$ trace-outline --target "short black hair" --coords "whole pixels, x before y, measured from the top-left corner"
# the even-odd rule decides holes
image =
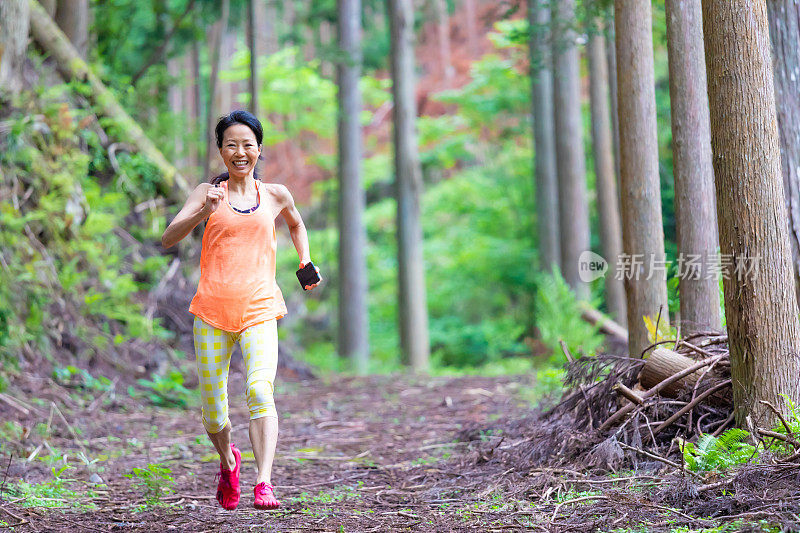
[[[235,110],[227,115],[220,117],[215,129],[215,134],[217,147],[221,148],[225,131],[231,126],[237,124],[241,124],[250,128],[253,132],[259,146],[262,144],[263,136],[263,127],[259,120],[250,112],[243,110]],[[228,172],[225,172],[211,179],[211,184],[216,185],[230,178]],[[254,171],[254,179],[260,179],[256,171]]]
[[[259,120],[250,112],[243,110],[236,110],[219,119],[215,129],[216,143],[218,148],[222,147],[224,132],[231,126],[237,124],[241,124],[250,128],[253,132],[259,146],[262,144],[263,136],[263,127]]]

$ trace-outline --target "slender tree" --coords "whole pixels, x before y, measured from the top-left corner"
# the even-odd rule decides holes
[[[553,40],[553,92],[555,123],[555,139],[558,185],[561,267],[562,274],[579,299],[589,299],[589,287],[579,276],[579,255],[590,248],[590,238],[588,204],[585,179],[585,165],[582,132],[579,63],[579,54],[576,42],[577,37],[573,27],[575,16],[575,0],[556,0],[553,5],[553,22],[558,29],[552,34],[560,38]]]
[[[210,170],[214,147],[215,108],[220,62],[221,50],[227,30],[230,4],[230,0],[223,0],[221,6],[221,18],[211,27],[210,34],[209,52],[211,67],[211,72],[209,78],[208,100],[206,110],[206,133],[204,141],[205,150],[203,174],[201,179],[210,179]]]
[[[470,54],[474,57],[479,54],[478,46],[477,13],[476,0],[465,0],[466,22],[467,37]]]
[[[606,47],[606,54],[607,70],[609,74],[610,109],[611,115],[612,137],[614,156],[614,168],[618,191],[619,193],[620,177],[620,159],[618,106],[617,75],[615,38],[614,23],[613,15],[608,18],[606,35],[607,42],[612,44]]]
[[[603,255],[612,265],[617,263],[622,254],[622,240],[617,181],[615,176],[608,94],[607,90],[609,77],[607,69],[605,49],[605,39],[598,26],[590,32],[587,50],[590,78],[590,98],[592,133],[592,143],[596,181],[597,203],[600,221],[600,233]],[[605,293],[609,312],[616,321],[622,325],[626,324],[626,308],[625,289],[622,280],[612,272],[605,276]]]
[[[558,188],[556,172],[551,62],[551,54],[548,37],[550,32],[550,11],[544,0],[530,0],[528,13],[531,31],[530,40],[530,57],[532,92],[532,110],[535,160],[534,161],[537,232],[541,267],[546,273],[559,268],[560,256],[558,205]]]
[[[650,343],[644,317],[664,325],[669,322],[665,273],[665,259],[658,166],[658,154],[650,0],[615,0],[617,76],[618,95],[626,95],[618,99],[621,163],[621,205],[623,236],[623,251],[629,261],[621,265],[625,279],[630,352],[633,357],[639,357]]]
[[[352,360],[354,368],[361,374],[366,374],[368,367],[368,326],[366,252],[366,231],[363,219],[365,196],[361,178],[362,136],[360,118],[362,106],[359,82],[362,61],[361,52],[361,0],[338,0],[339,46],[344,57],[338,65],[338,85],[339,113],[338,117],[339,191],[339,303],[338,340],[339,354]]]
[[[699,1],[666,0],[666,5],[673,158],[677,244],[681,266],[679,281],[680,303],[680,321],[682,333],[691,334],[696,332],[721,329],[719,306],[719,279],[708,270],[709,258],[714,257],[718,246],[713,168],[711,154],[705,60],[703,49],[702,9]]]
[[[58,0],[57,5],[55,21],[65,34],[78,52],[81,57],[85,59],[87,54],[88,46],[89,10],[89,0]]]
[[[26,55],[29,29],[29,0],[3,0],[0,4],[0,89],[4,90],[13,95],[18,93],[22,87],[22,69]]]
[[[167,62],[167,70],[169,75],[173,81],[169,85],[167,91],[167,101],[171,112],[179,115],[183,113],[185,108],[183,87],[181,83],[182,76],[182,58],[178,57],[172,57]],[[183,146],[183,129],[176,125],[172,128],[175,158],[175,163],[178,168],[184,168],[187,162],[185,157],[186,153]]]
[[[796,404],[800,401],[800,327],[797,303],[791,281],[793,277],[791,253],[787,232],[780,153],[766,6],[765,0],[702,0],[714,171],[716,184],[720,247],[723,256],[732,256],[735,262],[758,262],[758,272],[723,276],[725,308],[730,351],[734,406],[737,422],[743,424],[747,415],[753,415],[755,423],[769,428],[774,416],[760,401],[767,400],[787,414],[790,410],[781,394]]]
[[[451,58],[450,30],[448,9],[446,0],[433,0],[433,5],[437,27],[437,31],[440,61],[440,65],[443,73],[446,80],[451,80],[455,73]]]
[[[800,40],[800,0],[769,0],[767,6],[773,57],[776,107],[781,146],[781,158],[785,199],[788,215],[789,239],[791,246],[795,277],[795,288],[800,302],[800,98],[800,49],[797,44]]]
[[[182,113],[185,118],[185,132],[195,132],[199,123],[198,108],[196,101],[197,93],[196,88],[198,81],[194,71],[194,60],[193,53],[195,48],[189,46],[183,57],[182,64],[183,79],[182,82],[182,96],[181,100],[183,105]],[[185,164],[187,168],[195,168],[198,166],[197,149],[197,144],[184,133],[183,137],[187,142],[187,154]]]
[[[257,66],[259,54],[257,34],[257,24],[259,16],[259,0],[248,0],[248,6],[249,14],[247,22],[247,32],[248,46],[250,53],[250,68],[249,87],[250,99],[249,108],[251,113],[258,117],[259,116],[258,93],[258,71]]]
[[[423,185],[417,144],[414,60],[414,27],[413,6],[411,0],[388,0],[391,38],[391,59],[394,129],[395,171],[396,177],[398,262],[400,343],[404,361],[417,371],[428,368],[429,350],[428,319],[423,261],[422,234],[420,215],[420,203]]]

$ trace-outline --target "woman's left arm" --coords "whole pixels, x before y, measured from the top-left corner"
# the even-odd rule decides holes
[[[301,216],[295,205],[292,195],[286,187],[282,185],[277,185],[277,198],[281,207],[280,213],[286,222],[289,229],[291,238],[299,256],[300,260],[300,268],[304,268],[307,263],[311,261],[307,231]],[[310,290],[319,285],[322,279],[320,275],[320,282],[305,287]],[[319,268],[316,268],[318,274],[319,276]]]

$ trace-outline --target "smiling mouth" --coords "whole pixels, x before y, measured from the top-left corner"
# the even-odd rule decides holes
[[[248,167],[250,162],[246,161],[234,161],[232,162],[235,168],[240,169],[244,169]]]

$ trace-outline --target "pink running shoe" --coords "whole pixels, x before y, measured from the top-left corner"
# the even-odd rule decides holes
[[[261,481],[254,489],[255,499],[254,506],[255,508],[264,510],[277,509],[280,507],[280,503],[275,497],[273,485]]]
[[[235,458],[235,468],[231,470],[220,465],[220,471],[217,475],[219,478],[218,489],[216,495],[216,499],[225,510],[234,510],[238,505],[240,498],[240,488],[239,483],[241,460],[241,454],[234,444],[230,445]]]

